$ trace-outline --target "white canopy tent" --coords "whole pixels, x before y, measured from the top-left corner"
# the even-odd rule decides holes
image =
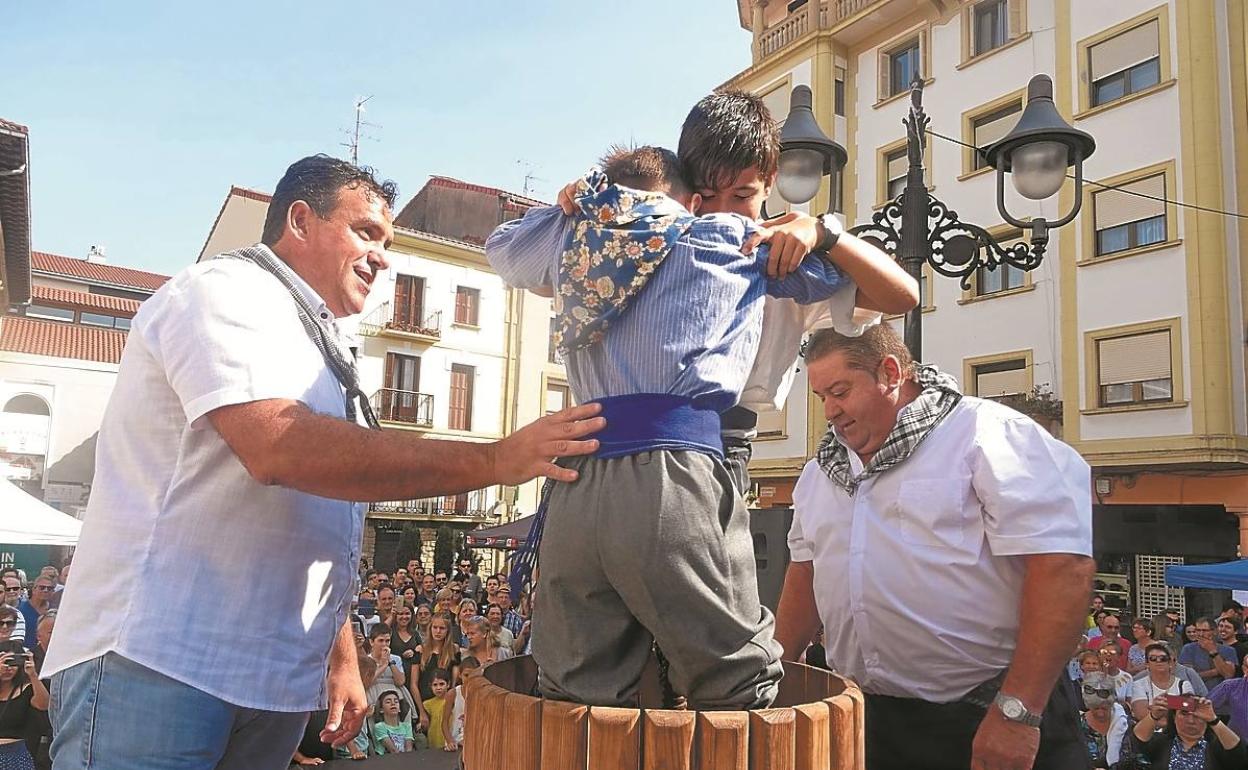
[[[19,545],[42,545],[71,546],[77,544],[82,524],[80,520],[54,509],[22,490],[7,479],[0,478],[0,543]]]

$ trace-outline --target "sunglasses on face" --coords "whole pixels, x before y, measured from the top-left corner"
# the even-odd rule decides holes
[[[1148,662],[1155,662],[1164,663],[1170,661],[1168,656],[1150,656],[1147,658]]]
[[[1088,685],[1083,685],[1083,693],[1090,695],[1096,695],[1102,698],[1109,698],[1114,695],[1114,691],[1111,689],[1104,689],[1094,688]]]
[[[0,627],[16,627],[16,620],[4,620],[0,622]]]

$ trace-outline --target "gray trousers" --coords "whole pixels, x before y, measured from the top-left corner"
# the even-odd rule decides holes
[[[655,640],[670,663],[669,677],[676,693],[687,697],[691,709],[758,709],[772,703],[782,674],[779,643],[773,639],[774,617],[759,601],[748,513],[722,461],[696,452],[658,450],[615,459],[577,458],[561,462],[581,473],[578,482],[554,486],[539,554],[540,576],[532,651],[539,668],[539,688],[544,696],[594,705],[635,706],[639,680]]]

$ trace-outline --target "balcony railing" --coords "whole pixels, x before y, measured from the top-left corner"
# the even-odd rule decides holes
[[[762,32],[757,39],[756,58],[765,58],[779,51],[814,29],[830,29],[864,10],[887,0],[810,0]]]
[[[387,388],[376,391],[369,401],[378,420],[408,424],[431,429],[433,422],[433,395]]]
[[[409,500],[376,502],[370,504],[370,512],[379,513],[399,514],[408,517],[427,519],[450,518],[492,520],[497,517],[492,502],[492,489],[482,489],[461,495]]]
[[[392,302],[387,301],[359,322],[359,331],[361,335],[374,336],[385,334],[394,334],[398,336],[411,336],[435,340],[441,337],[441,310],[430,313],[418,322],[408,318],[394,318]]]

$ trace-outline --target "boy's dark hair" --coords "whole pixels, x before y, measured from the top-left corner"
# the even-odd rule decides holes
[[[370,641],[374,640],[384,635],[392,635],[392,629],[387,624],[379,622],[373,625],[369,633],[369,637]]]
[[[400,721],[406,720],[408,712],[408,705],[406,701],[397,690],[390,689],[380,693],[377,698],[376,709],[379,716],[381,711],[381,702],[386,696],[393,695],[398,701],[400,709],[398,717]]]
[[[396,184],[389,180],[379,182],[373,169],[354,165],[346,161],[321,154],[303,158],[291,165],[277,185],[268,207],[261,240],[270,247],[276,244],[284,232],[289,208],[295,201],[304,200],[320,219],[328,219],[337,205],[339,193],[342,189],[353,189],[361,186],[380,198],[393,210],[398,192]]]
[[[777,170],[780,145],[779,127],[760,98],[752,94],[739,91],[721,91],[705,97],[694,106],[684,122],[678,146],[678,155],[687,180],[694,191],[717,190],[728,184],[745,169],[755,166],[766,179],[772,177]]]
[[[435,668],[430,678],[430,682],[437,679],[440,679],[448,683],[448,685],[453,684],[453,680],[449,671],[444,668]]]
[[[611,182],[643,191],[663,192],[674,197],[686,197],[690,192],[690,188],[683,175],[680,162],[675,153],[665,148],[654,146],[632,147],[614,144],[600,160],[600,165]]]
[[[461,661],[461,670],[471,670],[479,668],[480,664],[479,660],[474,656],[468,655],[470,656],[464,656]]]

